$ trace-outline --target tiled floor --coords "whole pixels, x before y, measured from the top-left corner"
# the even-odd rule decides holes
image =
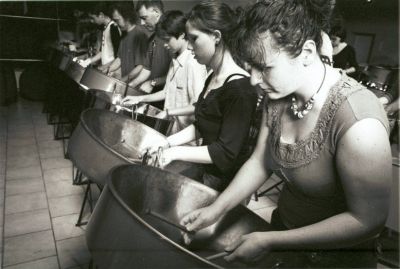
[[[47,124],[45,115],[41,113],[42,108],[41,104],[20,99],[17,104],[6,107],[0,107],[0,214],[0,229],[2,242],[1,261],[3,268],[36,268],[40,269],[71,268],[87,268],[90,256],[85,243],[84,228],[75,227],[83,196],[83,191],[82,187],[72,185],[71,176],[71,162],[63,157],[62,142],[53,140],[53,131],[52,126]]]
[[[75,226],[83,197],[83,191],[82,187],[72,185],[71,162],[63,158],[62,143],[53,139],[53,131],[52,126],[48,125],[40,103],[19,99],[18,103],[5,107],[0,107],[0,226],[1,239],[0,246],[5,248],[0,251],[1,265],[5,268],[27,268],[49,269],[86,268],[89,262],[90,256],[86,246],[84,234],[84,226],[80,228]],[[257,201],[251,200],[249,207],[262,217],[269,219],[279,193],[275,189],[272,193],[272,200],[264,196]]]
[[[7,107],[0,107],[0,241],[0,268],[36,269],[48,269],[87,268],[90,258],[85,242],[84,231],[85,227],[75,227],[83,197],[83,187],[72,185],[71,162],[63,157],[62,142],[53,140],[53,131],[52,126],[47,124],[45,114],[41,114],[42,104],[21,99],[17,103]],[[269,192],[268,197],[264,196],[255,201],[253,197],[248,206],[253,211],[268,221],[275,206],[280,192],[275,189]],[[264,190],[276,182],[277,178],[273,177],[259,189]],[[380,264],[378,268],[386,268]],[[85,217],[89,216],[87,211]]]

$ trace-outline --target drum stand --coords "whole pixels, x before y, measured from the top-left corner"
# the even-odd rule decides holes
[[[89,204],[90,212],[91,214],[93,211],[93,203],[94,203],[92,195],[91,184],[93,183],[90,179],[83,175],[83,173],[78,169],[76,169],[76,173],[74,173],[74,166],[72,169],[73,183],[72,181],[73,185],[81,186],[86,185],[85,193],[84,196],[79,215],[77,222],[75,226],[79,227],[88,223],[87,221],[82,221],[84,210],[87,202]],[[101,191],[100,186],[99,189]]]

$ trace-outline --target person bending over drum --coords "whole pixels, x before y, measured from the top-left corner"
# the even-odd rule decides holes
[[[194,56],[188,48],[188,42],[185,38],[185,27],[186,19],[184,15],[181,11],[167,11],[160,19],[156,27],[156,33],[158,37],[165,41],[165,45],[174,57],[170,65],[163,90],[152,94],[139,96],[128,96],[123,99],[123,105],[133,105],[145,102],[153,102],[165,100],[164,107],[164,112],[158,117],[165,118],[169,116],[174,117],[175,121],[170,133],[175,133],[185,128],[193,123],[194,119],[193,115],[194,111],[193,103],[195,103],[204,85],[207,75],[206,67],[195,60]]]
[[[322,63],[318,52],[321,45],[320,22],[324,15],[325,7],[316,0],[293,1],[289,0],[261,1],[248,10],[235,35],[244,58],[251,66],[251,81],[253,85],[259,85],[267,94],[262,126],[255,151],[238,172],[231,183],[212,205],[190,212],[180,222],[190,231],[198,231],[216,222],[219,218],[257,190],[273,172],[285,181],[285,185],[280,195],[277,208],[273,213],[271,223],[275,231],[246,234],[226,249],[230,254],[225,259],[229,261],[238,260],[249,262],[260,259],[272,251],[292,250],[296,253],[302,251],[313,253],[305,264],[297,264],[296,268],[348,268],[353,267],[368,268],[377,266],[371,242],[383,227],[388,214],[391,178],[391,155],[388,137],[388,121],[382,106],[373,94],[343,72]]]
[[[208,78],[195,106],[195,122],[183,130],[167,138],[170,148],[164,149],[163,154],[163,166],[175,160],[185,161],[199,164],[200,174],[197,170],[198,180],[215,189],[221,191],[227,186],[237,170],[250,155],[247,144],[251,123],[255,113],[257,98],[256,89],[250,85],[249,74],[234,61],[230,48],[231,33],[237,24],[237,15],[228,5],[211,1],[198,3],[190,12],[186,26],[186,36],[189,41],[189,48],[198,62],[205,65],[213,71]],[[198,138],[202,138],[202,146],[180,146]],[[189,174],[181,173],[190,177],[197,177]]]

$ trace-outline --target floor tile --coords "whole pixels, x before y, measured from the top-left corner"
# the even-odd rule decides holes
[[[41,159],[42,167],[43,170],[47,170],[59,168],[65,168],[72,167],[72,164],[70,160],[66,159],[63,157],[59,157],[57,158],[53,158]]]
[[[24,262],[33,261],[41,258],[48,257],[56,255],[56,251],[52,231],[44,231],[42,232],[32,233],[25,235],[13,237],[8,238],[4,239],[4,255],[3,260],[4,266],[11,265]]]
[[[36,132],[36,140],[40,142],[41,141],[46,141],[50,140],[54,138],[54,135],[52,130],[47,130],[49,131],[45,130],[47,131]]]
[[[70,215],[63,216],[59,217],[56,217],[52,219],[53,226],[55,239],[57,240],[61,240],[79,236],[85,234],[85,229],[84,231],[85,226],[79,227],[74,226],[77,222],[79,215],[80,214],[72,214]]]
[[[59,141],[51,139],[52,140],[44,141],[38,141],[39,150],[40,150],[44,148],[50,148],[61,147],[62,149],[62,141]]]
[[[60,265],[61,268],[64,269],[80,265],[88,264],[90,260],[90,254],[88,250],[86,245],[86,241],[84,236],[80,236],[69,239],[57,241],[57,247]]]
[[[35,137],[35,133],[30,131],[27,131],[22,130],[18,131],[14,131],[8,132],[8,136],[12,138],[33,138]]]
[[[275,206],[276,206],[276,202],[270,199],[270,198],[266,196],[262,196],[258,198],[258,201],[256,201],[253,199],[252,198],[250,202],[247,206],[249,209],[254,210],[266,207]]]
[[[17,168],[11,168],[7,170],[6,180],[18,179],[33,178],[41,177],[42,175],[42,171],[40,166],[29,166],[31,167]]]
[[[41,159],[52,158],[64,158],[64,154],[62,148],[63,147],[57,147],[51,148],[52,147],[48,148],[40,148],[39,150],[39,154]]]
[[[35,193],[19,195],[10,196],[6,197],[5,204],[5,214],[17,213],[22,212],[47,208],[47,201],[46,196],[44,192],[37,192],[39,193]]]
[[[5,269],[59,269],[58,261],[56,256],[52,256],[50,257],[34,261],[11,266],[5,267]]]
[[[52,218],[60,216],[71,215],[69,214],[79,213],[81,206],[83,198],[83,195],[70,195],[72,196],[67,196],[56,198],[51,198],[47,201],[49,201],[49,206]]]
[[[16,138],[10,138],[9,136],[7,143],[8,149],[11,149],[16,146],[25,146],[32,145],[36,144],[36,140],[35,137]]]
[[[48,209],[41,209],[43,210],[30,211],[26,212],[7,215],[5,219],[4,230],[4,236],[8,237],[36,232],[43,231],[51,229],[51,224]]]
[[[5,174],[1,173],[0,174],[0,189],[4,189],[5,187]]]
[[[52,181],[66,180],[70,180],[70,181],[72,185],[72,168],[61,168],[59,169],[54,169],[43,171],[43,177],[46,183]]]
[[[32,123],[28,124],[16,125],[14,126],[9,124],[8,127],[8,132],[11,133],[17,133],[25,131],[26,132],[34,133],[34,127]]]
[[[1,225],[0,234],[3,230],[2,229],[4,217],[4,205],[0,205],[0,227]],[[0,246],[1,248],[1,244]],[[4,201],[3,202],[4,204]]]
[[[66,196],[70,195],[83,193],[83,190],[81,186],[72,185],[72,182],[69,180],[60,180],[58,181],[46,182],[46,189],[47,197],[50,198]]]
[[[0,189],[0,206],[4,206],[5,189],[4,191],[4,189]],[[0,223],[0,226],[2,226],[2,223]]]
[[[43,192],[45,191],[43,182],[42,178],[33,178],[31,179],[17,179],[8,181],[6,187],[6,195],[9,196],[13,195],[30,193],[39,192]]]
[[[7,152],[7,156],[10,157],[17,156],[21,156],[33,154],[38,154],[37,151],[37,146],[35,145],[28,145],[30,146],[16,147],[12,148],[12,150],[10,150]]]
[[[272,206],[270,207],[266,207],[255,210],[252,211],[255,213],[265,220],[265,221],[269,223],[271,222],[271,218],[273,210],[277,207],[276,206]]]
[[[20,168],[34,166],[40,166],[40,161],[39,157],[37,153],[33,154],[32,154],[21,156],[16,157],[16,156],[8,158],[7,163],[7,168]]]

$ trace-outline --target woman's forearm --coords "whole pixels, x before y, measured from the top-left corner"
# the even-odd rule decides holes
[[[179,146],[171,148],[172,152],[172,159],[174,160],[178,160],[190,162],[208,164],[212,163],[212,160],[210,156],[208,151],[207,146]]]
[[[265,244],[272,246],[272,248],[277,250],[292,249],[334,249],[348,247],[357,244],[374,236],[379,232],[379,225],[371,225],[358,219],[349,212],[345,212],[334,216],[317,223],[300,228],[285,231],[267,232],[262,235],[265,237]]]
[[[195,107],[193,105],[190,105],[186,106],[172,109],[168,109],[168,115],[172,116],[176,116],[193,115],[194,113]]]
[[[177,133],[168,137],[167,140],[170,146],[177,146],[185,144],[190,142],[196,139],[196,132],[195,127],[193,124],[189,126]]]

